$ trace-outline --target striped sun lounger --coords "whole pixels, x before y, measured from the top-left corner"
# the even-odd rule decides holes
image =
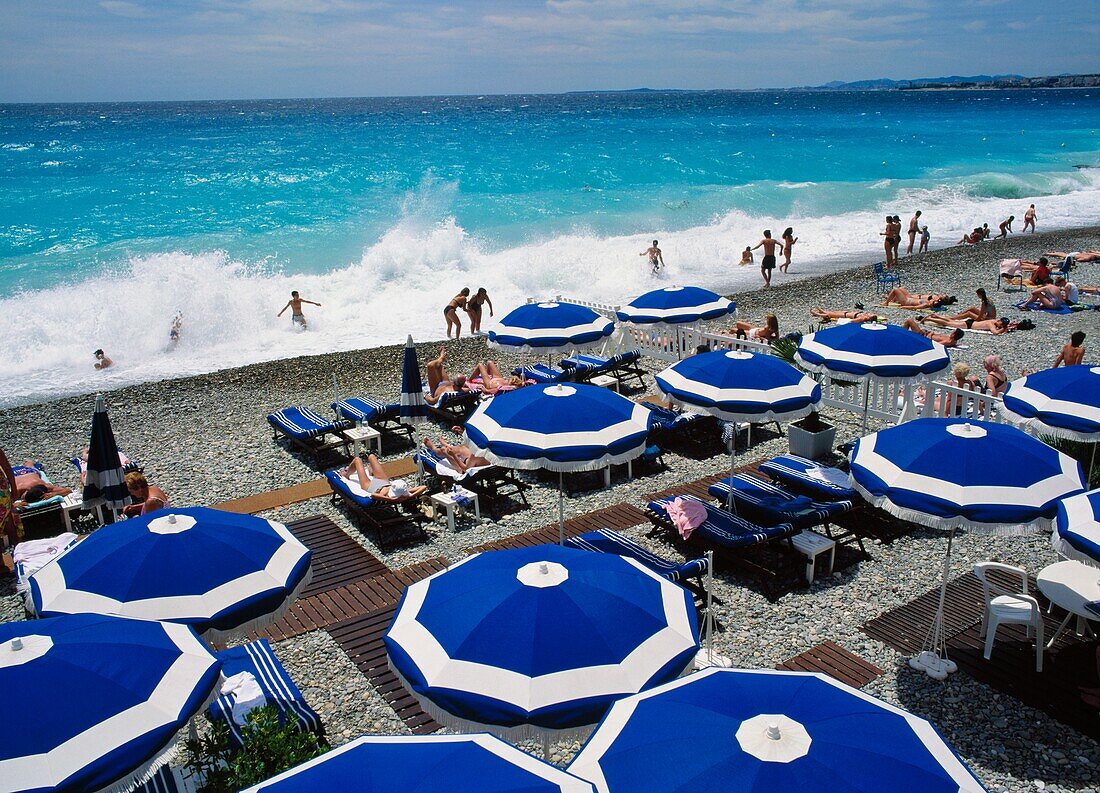
[[[749,474],[736,474],[731,478],[726,478],[709,486],[708,493],[723,504],[727,502],[732,489],[733,502],[738,514],[765,524],[788,523],[801,530],[829,524],[835,517],[852,509],[854,504],[848,500],[816,501],[806,496],[797,496],[776,485]]]
[[[761,464],[759,470],[791,491],[821,501],[858,500],[858,493],[850,486],[848,474],[835,467],[825,466],[815,461],[795,455],[780,455]]]
[[[623,383],[632,379],[637,381],[640,387],[645,387],[644,372],[637,363],[641,356],[641,349],[634,349],[608,357],[580,354],[562,360],[559,365],[576,380],[585,381],[593,377],[604,374],[616,377]]]
[[[222,662],[222,675],[227,678],[245,671],[253,675],[262,690],[268,705],[278,709],[281,724],[296,724],[300,730],[323,734],[323,727],[319,716],[306,702],[300,691],[274,655],[267,640],[260,640],[222,651],[216,654]],[[234,695],[219,694],[208,709],[211,720],[225,722],[229,728],[231,739],[236,745],[243,745],[244,740],[241,728],[231,717],[235,700]]]
[[[610,529],[600,529],[575,537],[565,539],[566,546],[588,551],[609,553],[633,559],[653,571],[698,593],[703,591],[696,585],[691,585],[690,579],[696,579],[707,573],[708,565],[706,556],[679,564],[660,557],[627,537]]]
[[[325,418],[308,407],[299,406],[285,408],[267,416],[267,420],[273,429],[275,440],[281,435],[291,444],[314,459],[315,464],[319,463],[322,456],[342,447],[345,460],[350,454],[349,449],[350,441],[343,433],[354,426],[353,422],[345,420],[335,422]]]
[[[384,403],[372,397],[351,397],[332,403],[332,409],[338,418],[352,421],[358,424],[366,424],[382,433],[392,435],[401,434],[411,439],[415,432],[415,427],[400,420],[400,405],[396,403]]]
[[[529,367],[518,367],[512,371],[517,376],[527,380],[531,380],[538,384],[544,384],[560,382],[571,379],[572,375],[569,371],[541,363],[537,363]]]
[[[692,541],[698,540],[704,544],[718,547],[722,549],[740,551],[765,542],[790,538],[801,531],[787,522],[767,527],[758,525],[741,516],[731,514],[692,496],[685,495],[680,497],[686,500],[693,500],[703,505],[707,512],[707,517],[703,524],[698,527],[691,536]],[[672,524],[667,515],[666,506],[678,496],[672,496],[648,503],[648,515],[654,524],[671,529]]]
[[[514,470],[495,465],[473,468],[461,475],[449,466],[446,461],[430,449],[423,447],[413,454],[420,470],[429,474],[442,482],[448,488],[455,482],[461,482],[462,486],[476,492],[484,497],[487,502],[515,495],[525,506],[529,506],[525,493],[528,485],[519,479]],[[491,504],[487,503],[486,507],[491,509]]]
[[[342,501],[345,506],[360,523],[375,531],[379,546],[383,547],[390,536],[398,530],[415,526],[421,538],[428,539],[421,524],[427,519],[415,508],[419,500],[411,496],[407,499],[398,502],[375,500],[355,481],[344,478],[338,470],[328,470],[324,474],[332,491],[332,500],[334,504]]]

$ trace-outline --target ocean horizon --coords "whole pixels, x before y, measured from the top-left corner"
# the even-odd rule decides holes
[[[768,91],[654,89],[543,94],[326,99],[0,105],[0,331],[18,341],[0,378],[0,406],[112,386],[204,372],[265,360],[443,336],[442,307],[463,286],[487,288],[499,314],[528,298],[566,295],[619,304],[656,285],[689,282],[729,293],[759,286],[758,268],[737,266],[742,248],[791,225],[797,238],[789,279],[881,259],[882,216],[922,210],[935,249],[954,244],[969,228],[1015,215],[1018,230],[1027,204],[1036,203],[1040,231],[1096,224],[1100,194],[1100,90]],[[306,306],[310,331],[294,332],[287,314],[276,318],[294,288],[323,307]],[[657,237],[669,267],[655,279],[638,254]],[[93,371],[91,351],[102,346],[117,364],[107,373]],[[167,334],[177,311],[184,317],[181,341],[170,346]]]

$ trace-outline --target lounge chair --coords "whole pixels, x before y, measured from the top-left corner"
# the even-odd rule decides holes
[[[673,530],[673,525],[666,511],[666,506],[678,497],[688,500],[693,500],[703,505],[707,513],[707,519],[691,534],[691,539],[725,550],[741,551],[761,543],[790,538],[801,531],[787,522],[766,527],[755,524],[741,516],[731,514],[692,496],[672,496],[649,502],[646,514],[655,525]]]
[[[637,381],[640,388],[645,388],[644,376],[645,372],[638,364],[641,354],[640,349],[634,349],[608,357],[588,355],[575,355],[560,361],[560,366],[577,381],[586,381],[598,375],[608,375],[616,377],[622,383],[632,379]]]
[[[526,380],[531,380],[538,384],[549,384],[572,380],[572,373],[564,369],[541,363],[537,363],[528,367],[524,366],[513,369],[513,374]]]
[[[825,466],[815,461],[795,455],[780,455],[761,464],[759,470],[794,493],[806,496],[819,501],[856,501],[860,498],[857,492],[849,483],[848,474],[835,467]]]
[[[56,495],[17,508],[23,527],[23,539],[38,539],[53,536],[67,529],[62,504],[66,497],[62,495]],[[13,464],[12,469],[14,476],[32,473],[36,474],[49,484],[54,484],[40,463],[32,467]]]
[[[678,564],[658,556],[624,535],[610,529],[600,529],[579,536],[565,539],[566,546],[583,550],[613,554],[633,559],[653,571],[672,581],[680,584],[701,598],[705,597],[705,592],[698,580],[708,571],[708,561],[705,556]]]
[[[365,424],[387,435],[404,435],[411,441],[415,433],[415,427],[400,420],[400,405],[396,403],[384,403],[371,397],[352,397],[332,403],[332,408],[338,418],[352,421],[358,424]]]
[[[652,441],[663,448],[667,448],[678,439],[683,440],[695,445],[700,445],[714,436],[717,425],[717,418],[708,414],[674,410],[646,401],[638,402],[653,413],[649,437]]]
[[[475,391],[449,391],[443,393],[436,402],[426,401],[428,410],[439,417],[450,423],[461,423],[465,421],[476,407],[480,399],[480,394]],[[423,391],[426,398],[429,394],[427,384],[423,384]]]
[[[344,505],[362,525],[365,525],[375,532],[379,547],[384,547],[391,535],[410,526],[414,527],[422,539],[428,539],[422,525],[428,519],[416,508],[419,500],[415,495],[397,502],[383,501],[372,498],[358,483],[343,477],[338,470],[329,470],[324,473],[332,491],[332,503],[336,504],[342,501]]]
[[[279,720],[281,725],[296,724],[300,730],[323,735],[323,727],[320,717],[306,702],[300,691],[275,656],[267,640],[262,639],[216,653],[222,664],[222,674],[224,678],[230,678],[241,673],[248,673],[254,677],[262,692],[267,705],[274,707],[279,711]],[[231,741],[238,746],[244,743],[241,728],[233,718],[233,710],[236,703],[236,695],[220,693],[210,706],[208,712],[212,721],[224,721],[229,728]]]
[[[355,423],[347,420],[333,421],[326,419],[308,407],[295,406],[285,408],[267,416],[267,420],[273,429],[275,439],[282,435],[291,445],[312,458],[315,464],[319,465],[322,457],[333,454],[342,447],[344,460],[350,457],[349,449],[351,441],[344,435],[344,431],[353,427]]]
[[[797,496],[781,487],[749,474],[735,474],[711,485],[707,492],[722,504],[726,505],[732,489],[732,498],[737,514],[765,524],[788,523],[800,530],[823,526],[828,533],[828,527],[832,520],[853,508],[853,502],[848,500],[816,501],[807,496]]]
[[[528,485],[519,479],[515,471],[505,467],[494,465],[484,466],[471,469],[461,474],[448,465],[447,461],[428,448],[422,447],[413,455],[422,474],[426,473],[437,480],[437,485],[442,489],[449,489],[453,484],[458,483],[485,498],[487,509],[494,501],[515,496],[526,506],[530,506],[525,495]]]

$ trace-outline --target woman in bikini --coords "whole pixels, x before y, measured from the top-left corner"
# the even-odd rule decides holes
[[[491,395],[504,391],[513,390],[523,385],[523,379],[515,376],[505,376],[493,360],[479,363],[472,380],[480,379],[482,392]]]
[[[884,237],[885,266],[888,268],[894,263],[893,252],[893,223],[892,216],[887,215],[885,223],[885,230],[879,234]]]
[[[425,445],[436,454],[444,458],[454,470],[460,473],[466,473],[469,469],[491,465],[490,461],[484,457],[477,455],[465,445],[455,444],[450,444],[441,438],[437,444],[433,443],[430,438],[425,438]]]
[[[854,310],[842,311],[832,311],[819,308],[811,308],[809,313],[813,316],[825,320],[847,319],[855,323],[875,322],[879,319],[874,313],[863,311]]]
[[[880,305],[886,307],[893,305],[900,307],[921,309],[926,308],[933,308],[955,302],[955,297],[940,293],[915,294],[900,286],[891,289]]]
[[[778,321],[774,313],[766,313],[763,327],[753,327],[751,323],[739,321],[733,326],[727,330],[727,334],[734,335],[738,338],[742,338],[752,341],[764,343],[777,339],[779,335]]]
[[[993,396],[1000,396],[1006,388],[1008,382],[1006,373],[1003,371],[1002,364],[1000,357],[996,355],[987,355],[983,362],[986,373],[985,390]]]
[[[976,294],[980,302],[978,306],[972,306],[953,316],[949,319],[962,320],[968,319],[981,320],[994,319],[998,316],[996,307],[988,297],[984,288],[977,288]]]
[[[418,497],[428,490],[424,485],[410,488],[401,480],[391,480],[376,456],[370,453],[367,460],[368,469],[357,455],[348,467],[337,472],[343,479],[357,484],[373,499],[384,502],[397,503]]]
[[[470,319],[470,333],[475,334],[481,331],[481,324],[483,305],[487,304],[489,308],[490,317],[494,317],[494,309],[491,301],[485,288],[481,287],[474,296],[469,298],[466,302],[466,312]]]
[[[451,339],[451,334],[452,326],[455,330],[455,340],[459,339],[461,331],[461,324],[458,314],[458,308],[466,309],[470,291],[469,287],[464,287],[448,304],[442,311],[447,322],[447,337]]]
[[[955,320],[934,316],[919,316],[915,318],[922,323],[931,323],[941,327],[985,331],[998,335],[1005,333],[1008,329],[1008,322],[1002,318],[985,320],[968,319],[964,320]]]
[[[799,239],[793,236],[793,228],[789,227],[782,234],[784,262],[779,268],[782,272],[787,272],[791,261],[791,255],[793,246]]]

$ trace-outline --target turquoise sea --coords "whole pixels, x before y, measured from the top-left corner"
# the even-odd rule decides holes
[[[554,95],[75,105],[0,105],[0,335],[21,340],[0,376],[0,405],[94,388],[105,376],[92,371],[90,351],[102,345],[118,364],[106,377],[113,383],[133,382],[300,354],[442,336],[440,309],[461,286],[486,286],[499,310],[531,297],[566,294],[620,303],[654,284],[638,253],[657,236],[669,267],[663,279],[724,289],[751,288],[760,275],[735,265],[745,244],[755,244],[763,228],[793,227],[799,239],[790,277],[875,259],[883,215],[922,209],[936,248],[950,244],[974,224],[995,223],[1036,203],[1040,230],[1095,223],[1100,219],[1100,90],[1035,91],[747,92],[652,92]],[[295,333],[286,317],[275,319],[291,288],[324,305],[309,309],[310,332]],[[179,310],[185,326],[179,347],[168,349],[168,327]]]

